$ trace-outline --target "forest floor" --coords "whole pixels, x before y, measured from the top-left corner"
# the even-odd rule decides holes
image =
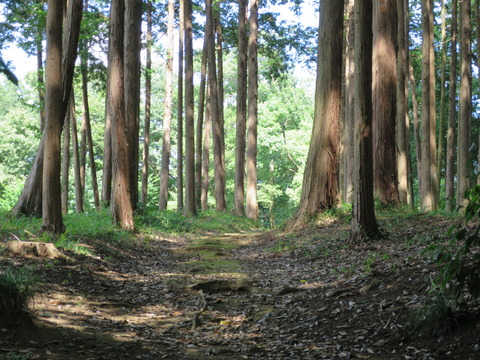
[[[57,360],[82,359],[410,359],[480,359],[480,323],[475,311],[464,320],[451,318],[452,327],[447,333],[434,336],[422,335],[408,325],[413,313],[431,298],[431,280],[437,276],[438,269],[429,252],[421,253],[427,247],[448,241],[452,221],[439,216],[417,214],[380,220],[385,236],[382,240],[357,245],[348,243],[348,222],[325,218],[320,223],[293,233],[269,232],[230,233],[174,236],[163,234],[139,236],[138,246],[102,256],[99,248],[96,256],[68,253],[76,262],[34,257],[0,256],[0,266],[32,264],[43,285],[33,304],[34,323],[13,329],[0,327],[0,359],[46,359]]]

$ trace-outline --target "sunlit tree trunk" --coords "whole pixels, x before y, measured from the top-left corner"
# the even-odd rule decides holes
[[[396,54],[397,42],[397,0],[385,0],[381,1],[374,1],[373,12],[373,81],[373,149],[375,193],[384,205],[395,205],[399,203],[399,198],[397,172],[395,132],[397,77],[397,58]]]
[[[196,213],[195,202],[195,148],[194,139],[195,135],[194,130],[194,99],[193,68],[193,41],[192,18],[192,4],[191,0],[185,0],[184,6],[185,42],[185,131],[186,135],[185,158],[185,204],[183,213],[187,215],[193,215]]]
[[[223,41],[222,28],[220,20],[220,9],[218,8],[216,13],[214,13],[214,31],[216,34],[217,74],[218,108],[218,113],[220,132],[220,142],[221,148],[220,157],[221,165],[224,174],[226,172],[225,167],[225,131],[224,108],[224,80],[223,57]],[[226,187],[226,173],[222,181],[224,185],[224,189],[221,191],[226,192],[225,185]],[[225,197],[226,195],[222,195]],[[226,204],[225,207],[226,210]]]
[[[458,185],[457,186],[457,206],[462,208],[466,206],[468,202],[465,198],[465,193],[470,189],[469,166],[471,158],[469,149],[470,147],[470,140],[472,104],[471,94],[472,94],[471,46],[471,1],[461,1],[461,32],[460,55],[460,93],[458,133],[457,170]]]
[[[398,151],[397,162],[397,170],[399,199],[400,203],[405,204],[409,203],[409,192],[408,181],[409,177],[408,168],[408,147],[409,135],[407,131],[408,120],[407,111],[407,94],[406,90],[407,72],[407,39],[405,31],[405,21],[406,23],[405,13],[404,0],[397,0],[397,16],[398,14],[397,31],[398,52],[397,61],[397,81],[396,104],[397,144]]]
[[[379,235],[374,210],[373,191],[372,114],[372,8],[372,0],[357,1],[355,3],[355,66],[355,138],[354,144],[355,152],[355,158],[353,175],[354,183],[354,200],[350,239],[354,241],[360,241],[366,238],[375,238]]]
[[[226,211],[225,186],[225,169],[222,163],[222,132],[219,113],[218,88],[216,65],[215,42],[214,24],[212,4],[211,0],[206,0],[206,16],[207,25],[206,25],[208,40],[207,50],[208,54],[208,82],[211,102],[210,104],[213,134],[214,158],[214,173],[215,193],[216,211]]]
[[[102,174],[102,206],[109,207],[111,203],[112,189],[113,166],[112,163],[112,124],[110,116],[110,76],[111,70],[109,65],[107,68],[107,74],[105,108],[105,116],[104,139],[103,161]],[[108,50],[109,54],[111,51],[111,46],[109,41]]]
[[[124,83],[126,130],[130,173],[130,193],[132,206],[135,210],[138,199],[139,161],[139,123],[140,119],[139,115],[140,97],[140,80],[141,62],[140,58],[141,44],[142,2],[137,0],[125,0],[124,51]]]
[[[174,39],[174,0],[169,0],[168,5],[167,40],[168,39],[167,51],[166,74],[166,82],[164,108],[163,138],[162,149],[162,158],[160,178],[160,195],[159,208],[163,210],[167,209],[168,196],[169,171],[171,151],[171,139],[170,137],[171,131],[173,87],[173,61]]]
[[[435,74],[434,61],[433,0],[422,0],[422,136],[422,166],[421,171],[422,175],[421,180],[421,207],[423,211],[431,211],[437,209],[437,197],[435,193],[436,175],[436,121],[435,98]]]
[[[61,197],[60,174],[61,165],[60,152],[61,134],[67,109],[67,102],[70,95],[73,78],[73,73],[77,50],[82,10],[82,0],[69,1],[64,28],[62,24],[65,4],[61,1],[55,0],[49,0],[47,16],[47,48],[45,106],[46,112],[44,151],[42,198],[42,229],[48,233],[57,234],[62,234],[66,230],[63,222],[61,208]]]
[[[342,56],[343,2],[331,2],[321,1],[320,6],[320,16],[318,36],[318,51],[319,55],[317,63],[314,121],[303,181],[301,198],[298,212],[291,226],[303,225],[309,217],[327,209],[337,206],[339,201],[339,188],[337,178],[337,173],[339,165],[339,130],[341,95],[342,71]]]
[[[207,62],[207,36],[204,36],[201,65],[201,70],[199,90],[198,106],[196,142],[195,143],[196,148],[195,181],[196,196],[195,196],[197,208],[202,208],[202,162],[203,150],[202,152],[203,144],[203,133],[205,109],[206,82]]]
[[[235,161],[235,178],[234,201],[234,210],[237,215],[244,216],[245,178],[245,161],[246,139],[245,140],[246,126],[247,86],[247,47],[246,22],[247,0],[239,0],[238,29],[238,48],[237,71],[237,96],[236,119],[236,138]]]
[[[113,220],[126,230],[133,230],[134,226],[132,200],[131,191],[131,175],[130,152],[128,148],[129,136],[126,134],[128,126],[125,114],[124,61],[124,43],[125,7],[124,0],[112,0],[110,20],[110,30],[109,61],[110,73],[109,96],[110,104],[109,108],[112,125],[112,165],[113,171],[112,206]]]
[[[142,178],[141,199],[141,203],[145,205],[147,204],[149,171],[149,158],[150,136],[151,110],[151,98],[152,58],[152,1],[149,0],[147,4],[147,22],[146,45],[145,83],[145,103],[144,136],[143,145],[142,168]],[[167,54],[167,65],[168,63],[168,56],[172,54]],[[166,75],[168,77],[168,67]],[[166,96],[168,90],[166,86]],[[172,0],[169,3],[169,12],[170,10],[170,3]],[[170,27],[166,26],[169,30]]]
[[[455,144],[456,122],[457,110],[456,112],[457,74],[457,31],[458,23],[457,19],[458,7],[458,0],[452,0],[451,17],[451,31],[450,54],[450,67],[449,96],[449,109],[447,135],[446,166],[445,183],[446,181],[446,211],[450,212],[455,210],[455,205]]]
[[[246,202],[246,214],[247,218],[256,220],[258,216],[257,185],[257,149],[258,95],[258,12],[259,4],[258,0],[251,0],[250,7],[250,32],[248,42],[248,107],[247,130],[247,159],[246,157],[247,173]],[[339,58],[341,60],[341,52]]]
[[[353,198],[353,186],[352,177],[354,158],[354,149],[353,145],[354,139],[354,78],[355,72],[354,53],[355,31],[354,0],[349,0],[347,5],[348,17],[348,32],[346,48],[346,60],[345,87],[346,91],[344,95],[346,104],[344,127],[344,169],[343,173],[344,179],[343,185],[344,196],[343,200],[348,203],[351,203]]]

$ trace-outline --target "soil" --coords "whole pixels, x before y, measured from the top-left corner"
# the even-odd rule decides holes
[[[480,359],[480,323],[472,302],[466,304],[467,316],[450,316],[450,326],[447,332],[432,336],[408,325],[413,314],[432,298],[432,280],[438,275],[438,268],[426,250],[449,240],[448,230],[453,222],[440,217],[415,215],[381,221],[385,235],[382,240],[361,244],[348,244],[349,225],[345,222],[327,221],[292,233],[270,232],[176,236],[159,234],[139,239],[139,246],[103,255],[99,248],[96,256],[65,253],[76,261],[16,255],[0,256],[0,266],[33,264],[43,286],[32,307],[33,324],[9,328],[0,327],[0,359],[116,359],[419,359]]]

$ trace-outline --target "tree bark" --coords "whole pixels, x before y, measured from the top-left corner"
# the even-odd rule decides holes
[[[441,0],[441,19],[442,23],[441,28],[441,41],[442,45],[441,54],[441,69],[440,92],[440,111],[438,131],[438,143],[436,157],[436,163],[437,161],[435,184],[436,203],[439,204],[440,200],[440,188],[442,169],[444,162],[443,160],[444,156],[445,131],[446,111],[446,97],[445,93],[446,75],[447,50],[446,35],[446,31],[445,0]]]
[[[184,0],[179,0],[179,36],[178,77],[178,89],[177,132],[177,211],[182,212],[184,207],[183,196],[183,120],[183,96],[184,68],[184,40],[185,36],[184,15]]]
[[[212,100],[210,94],[210,84],[207,87],[206,105],[205,118],[205,122],[203,132],[203,136],[202,177],[201,202],[202,211],[208,209],[208,196],[209,180],[210,146],[211,124],[212,124],[211,109]]]
[[[354,0],[349,0],[347,7],[348,15],[348,32],[346,48],[346,63],[345,86],[346,92],[344,96],[346,103],[344,127],[344,169],[343,173],[344,179],[343,185],[344,191],[344,201],[351,204],[353,197],[353,185],[352,178],[354,158],[354,83],[355,69],[354,54],[355,32]]]
[[[318,38],[318,53],[322,55],[318,57],[315,99],[314,121],[303,181],[301,198],[298,212],[291,226],[303,225],[309,218],[324,210],[337,206],[339,201],[339,190],[337,176],[339,164],[339,127],[341,98],[342,66],[341,58],[342,54],[343,2],[331,2],[321,1],[320,6],[320,16]]]
[[[142,166],[142,179],[141,202],[144,206],[147,204],[149,172],[149,157],[150,135],[151,111],[151,82],[152,62],[151,58],[152,52],[152,0],[147,1],[147,23],[146,46],[145,82],[145,108],[144,131]],[[168,76],[168,69],[169,53],[170,47],[167,51],[167,71],[166,76]],[[168,9],[170,17],[170,4],[173,0],[170,0]],[[167,33],[170,29],[170,22],[167,28]],[[168,89],[166,87],[166,97],[168,93]],[[163,154],[162,159],[163,161]]]
[[[82,11],[82,0],[70,1],[66,13],[65,26],[62,32],[62,23],[64,11],[64,3],[57,0],[49,0],[47,18],[47,48],[45,104],[46,114],[43,172],[42,191],[42,229],[48,233],[57,234],[62,234],[66,230],[63,222],[61,208],[61,197],[60,174],[61,163],[60,152],[61,134],[67,109],[67,104],[71,91],[74,65],[76,57]]]
[[[96,209],[100,209],[100,203],[99,194],[94,151],[91,124],[89,104],[88,93],[88,79],[87,46],[85,40],[82,46],[84,53],[81,57],[82,90],[83,108],[84,110],[83,115],[85,126],[88,151],[92,182],[92,187],[94,198],[94,205]]]
[[[195,198],[195,149],[194,106],[193,61],[193,41],[192,18],[192,0],[185,0],[184,16],[185,28],[185,131],[186,135],[185,158],[185,204],[183,212],[186,215],[196,215]]]
[[[215,48],[215,41],[214,24],[212,4],[211,0],[206,0],[206,16],[207,25],[206,25],[208,40],[207,50],[208,54],[208,82],[211,100],[210,104],[213,133],[214,157],[214,171],[215,193],[216,211],[226,211],[225,188],[225,169],[222,165],[222,132],[219,113],[218,88],[217,78]]]
[[[456,102],[457,66],[457,31],[458,23],[457,19],[458,7],[458,0],[452,0],[451,40],[450,47],[450,67],[449,96],[449,112],[448,119],[447,140],[446,173],[445,177],[446,189],[446,211],[449,212],[454,211],[455,207],[455,144],[456,122]]]
[[[203,144],[203,133],[205,109],[206,82],[207,64],[207,41],[208,37],[204,36],[201,65],[201,69],[198,104],[197,127],[196,140],[195,144],[196,148],[196,159],[195,170],[196,208],[202,208],[202,158],[203,154],[202,150]]]
[[[246,24],[247,0],[239,0],[238,29],[238,49],[237,72],[237,96],[236,119],[236,139],[235,160],[234,211],[239,216],[243,216],[245,212],[244,209],[245,199],[245,159],[246,141],[245,137],[246,129],[247,84],[247,45]]]
[[[258,95],[258,12],[259,4],[258,0],[251,0],[250,9],[250,32],[248,42],[248,108],[247,131],[247,157],[246,161],[247,169],[246,208],[246,215],[248,219],[258,220],[257,184],[257,149]]]
[[[401,204],[409,204],[409,192],[408,181],[409,177],[408,168],[408,145],[409,137],[407,131],[408,120],[407,111],[407,94],[406,90],[407,74],[407,39],[405,31],[405,21],[406,23],[405,13],[404,0],[397,0],[397,41],[398,45],[397,68],[397,81],[396,104],[397,143],[398,154],[397,159],[397,172],[398,182],[399,200]]]
[[[72,140],[73,164],[74,175],[75,193],[75,205],[76,213],[80,213],[84,212],[83,192],[83,188],[81,184],[80,161],[78,138],[77,124],[75,108],[75,103],[74,96],[72,91],[69,102],[69,113],[71,121]]]
[[[166,76],[166,84],[164,108],[163,138],[162,149],[162,158],[160,180],[160,193],[159,210],[166,210],[168,201],[168,192],[169,172],[171,149],[171,140],[170,136],[171,132],[173,85],[173,60],[174,38],[174,0],[169,0],[168,5],[168,12],[167,35],[168,40],[167,51]]]
[[[376,238],[379,234],[375,216],[373,197],[372,130],[372,26],[372,0],[355,1],[355,31],[356,35],[355,46],[355,99],[355,157],[353,177],[354,181],[354,201],[352,222],[350,238],[353,241],[361,241],[367,238]]]
[[[397,7],[396,0],[385,0],[381,1],[374,1],[373,12],[374,16],[373,25],[373,95],[373,141],[374,179],[376,195],[384,205],[397,205],[399,201],[398,182],[396,164],[397,164],[395,142],[396,97],[397,85]]]
[[[457,191],[457,206],[463,209],[469,203],[465,196],[466,192],[470,189],[469,165],[471,160],[469,148],[470,148],[470,136],[471,124],[472,104],[471,93],[472,95],[471,45],[471,1],[461,1],[461,24],[460,63],[460,100],[459,107],[458,140],[457,165],[457,176],[458,180]]]
[[[110,28],[109,61],[110,73],[109,96],[110,104],[109,108],[112,125],[112,161],[113,175],[112,204],[111,204],[114,222],[119,224],[124,230],[133,230],[134,226],[131,187],[131,169],[129,145],[129,137],[126,133],[128,127],[125,112],[124,61],[125,63],[124,52],[125,50],[124,45],[125,5],[124,0],[112,0],[110,20]]]
[[[433,0],[422,0],[422,136],[422,166],[421,189],[421,207],[423,211],[431,211],[437,209],[437,197],[435,193],[436,175],[436,152],[435,87],[434,55],[433,8]]]
[[[69,176],[70,154],[70,115],[68,110],[67,110],[64,123],[63,132],[62,157],[62,188],[61,197],[62,211],[62,215],[66,215],[68,212],[68,206],[69,184]]]
[[[137,0],[125,0],[124,51],[124,82],[125,110],[127,145],[129,155],[130,179],[130,193],[132,206],[135,210],[138,200],[139,159],[139,115],[140,93],[140,78],[141,62],[140,58],[141,44],[142,2]]]

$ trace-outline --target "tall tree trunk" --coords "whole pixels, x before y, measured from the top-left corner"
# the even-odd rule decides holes
[[[69,183],[69,176],[70,154],[70,114],[68,110],[67,110],[64,123],[63,132],[62,157],[62,184],[61,197],[62,211],[62,215],[66,215],[68,212],[68,205]]]
[[[387,0],[383,1],[374,1],[373,12],[374,16],[373,25],[373,73],[373,143],[374,175],[375,190],[382,203],[386,205],[395,205],[399,203],[398,182],[396,164],[395,131],[397,76],[397,58],[396,54],[397,42],[397,7],[396,0]]]
[[[435,189],[436,179],[436,143],[435,86],[434,56],[433,7],[433,0],[422,0],[422,85],[422,166],[421,189],[421,207],[423,211],[429,211],[437,209]]]
[[[347,70],[345,76],[345,87],[346,91],[344,95],[346,102],[344,136],[344,155],[345,159],[344,164],[344,180],[343,184],[344,190],[344,201],[351,204],[353,197],[353,186],[352,177],[354,158],[354,81],[355,69],[354,54],[355,32],[354,0],[349,0],[347,5],[348,17],[348,32],[346,50],[346,65]]]
[[[208,51],[208,82],[211,102],[210,105],[213,130],[214,158],[215,201],[217,211],[226,211],[225,188],[225,169],[222,165],[222,144],[221,139],[222,133],[219,115],[218,88],[216,66],[214,24],[213,13],[211,0],[206,0],[206,14],[208,43],[207,47]]]
[[[112,0],[110,19],[110,28],[109,61],[110,73],[109,96],[110,104],[109,108],[112,125],[112,163],[113,171],[112,206],[113,220],[126,230],[134,230],[134,225],[131,188],[131,169],[129,145],[129,136],[126,134],[128,126],[125,114],[125,100],[124,73],[125,69],[124,46],[125,5],[124,0]]]
[[[420,135],[421,129],[420,130],[419,110],[419,106],[417,98],[417,93],[416,91],[417,87],[415,78],[413,68],[411,64],[409,64],[409,77],[410,89],[412,100],[412,109],[413,125],[414,137],[417,165],[417,172],[418,186],[421,191],[422,173],[422,153],[421,155],[422,144]]]
[[[177,211],[183,211],[184,204],[183,199],[183,122],[183,92],[184,70],[184,40],[185,36],[184,15],[184,0],[179,0],[179,40],[178,69],[178,89],[177,132],[177,206]]]
[[[69,114],[71,121],[72,142],[73,162],[74,177],[75,191],[75,202],[76,206],[75,208],[77,213],[81,213],[84,211],[83,192],[83,188],[81,184],[80,161],[79,147],[77,125],[74,95],[72,90],[69,102]]]
[[[475,10],[476,32],[477,54],[476,60],[477,58],[477,66],[480,70],[480,56],[479,58],[478,54],[480,51],[480,0],[476,0],[475,3]],[[480,133],[479,135],[478,144],[477,165],[477,170],[479,170],[480,158]],[[477,175],[476,184],[480,186],[480,174]]]
[[[112,188],[113,169],[112,158],[112,124],[110,116],[110,77],[111,69],[109,65],[107,68],[107,76],[105,100],[105,116],[104,139],[103,161],[102,174],[102,206],[107,207],[111,206]],[[109,55],[111,51],[111,45],[109,41],[108,48]]]
[[[196,215],[195,200],[195,150],[194,103],[193,64],[193,41],[192,18],[192,0],[185,0],[184,18],[185,24],[185,111],[185,131],[186,135],[185,158],[185,198],[184,215]]]
[[[145,108],[144,131],[142,166],[142,179],[141,202],[144,206],[147,204],[149,169],[149,157],[150,135],[151,109],[151,94],[152,62],[151,58],[152,52],[152,0],[147,1],[147,23],[146,46],[145,82]],[[168,49],[167,52],[167,65],[169,60],[169,59]],[[170,14],[170,3],[174,0],[170,0],[168,9]],[[166,76],[168,76],[168,67],[167,72]],[[170,26],[167,27],[170,31]],[[166,88],[166,95],[168,90]]]
[[[202,210],[208,209],[208,192],[209,182],[210,142],[211,129],[212,119],[211,115],[212,111],[211,107],[212,101],[210,94],[210,84],[207,87],[206,105],[205,118],[205,122],[203,132],[203,136],[202,177],[201,200],[201,204]]]
[[[220,15],[219,13],[220,9],[218,9],[218,13],[214,14],[214,29],[216,36],[217,71],[218,105],[218,114],[220,130],[221,156],[221,164],[224,174],[225,172],[225,131],[224,108],[224,81],[223,58],[223,41],[222,28],[220,20]],[[225,192],[226,180],[226,174],[223,180],[224,186],[223,192]],[[224,197],[226,196],[224,193]]]
[[[81,201],[82,205],[81,205],[83,210],[85,207],[85,203],[86,181],[86,168],[87,140],[87,136],[86,123],[85,116],[82,116],[81,122],[80,143],[79,151],[80,157],[80,185],[82,189],[81,193],[82,195]]]
[[[471,47],[471,1],[461,1],[461,21],[460,66],[460,95],[459,112],[458,135],[457,170],[458,185],[457,188],[457,206],[464,208],[468,203],[465,194],[470,188],[469,166],[471,158],[469,149],[470,145],[471,116],[472,110],[472,101],[471,96],[472,92]]]
[[[450,67],[449,96],[449,113],[448,118],[447,141],[446,172],[445,176],[446,188],[446,211],[449,212],[454,211],[455,207],[455,144],[456,122],[456,101],[457,67],[457,31],[458,23],[457,19],[458,7],[458,0],[452,0],[452,9],[450,53]]]
[[[250,9],[250,32],[248,42],[248,108],[247,131],[247,160],[246,158],[247,172],[246,203],[246,217],[254,220],[258,219],[257,182],[257,138],[258,106],[258,16],[259,0],[251,0]]]
[[[204,35],[201,66],[201,70],[198,105],[197,127],[196,140],[195,144],[196,148],[196,159],[195,170],[196,208],[202,208],[202,161],[203,133],[205,109],[206,82],[207,64],[207,55],[208,37]]]
[[[369,238],[375,238],[379,235],[374,211],[373,190],[372,115],[372,20],[372,0],[355,1],[355,77],[355,140],[354,144],[355,152],[355,158],[353,175],[354,181],[354,200],[350,239],[354,241],[360,241]]]
[[[239,0],[238,29],[238,49],[237,72],[237,96],[236,119],[236,139],[235,160],[234,211],[239,216],[244,216],[245,178],[245,159],[246,141],[245,137],[246,129],[247,84],[247,45],[246,24],[247,0]]]
[[[62,21],[64,13],[64,5],[62,1],[49,0],[47,16],[47,49],[45,107],[46,113],[42,191],[42,229],[48,233],[57,234],[62,234],[66,230],[63,222],[61,208],[61,197],[60,174],[61,165],[60,152],[61,134],[67,109],[67,102],[70,95],[73,78],[73,70],[77,52],[80,24],[82,13],[82,0],[70,1],[66,14],[65,25],[62,32]]]
[[[438,205],[440,201],[440,191],[441,177],[443,165],[445,136],[446,106],[446,97],[445,93],[446,75],[447,50],[446,35],[445,0],[441,0],[441,19],[442,23],[441,28],[441,41],[442,45],[441,56],[441,69],[440,92],[440,110],[438,137],[438,142],[436,158],[437,166],[436,171],[435,193],[437,197],[436,202]]]
[[[318,57],[317,66],[314,121],[303,181],[301,198],[298,212],[292,226],[300,225],[306,222],[309,216],[315,215],[319,212],[337,206],[339,199],[339,191],[337,177],[337,173],[339,165],[339,126],[341,97],[342,65],[341,59],[342,55],[343,3],[322,1],[320,5],[320,16],[318,36],[318,53],[322,55]]]
[[[174,0],[169,0],[168,5],[168,12],[167,35],[168,40],[167,51],[166,76],[166,86],[164,108],[163,138],[162,149],[162,158],[160,180],[160,194],[159,209],[166,210],[168,201],[168,192],[169,172],[171,149],[171,140],[170,136],[171,132],[173,85],[173,61],[174,39]]]
[[[91,124],[89,105],[88,92],[88,71],[87,54],[88,48],[84,39],[82,46],[83,53],[81,57],[82,90],[83,107],[84,111],[83,114],[84,124],[85,122],[86,137],[88,148],[89,160],[91,172],[92,183],[92,187],[94,198],[94,205],[96,209],[100,209],[100,203],[99,194],[94,151]]]
[[[41,34],[41,30],[39,29],[40,34],[37,34],[36,47],[37,45],[37,83],[39,99],[40,109],[40,127],[42,134],[44,129],[45,123],[45,109],[44,104],[45,100],[44,85],[44,78],[43,57],[43,53],[42,40],[43,34]]]
[[[408,157],[409,155],[407,151],[408,147],[409,135],[407,132],[408,119],[407,112],[407,95],[406,91],[407,73],[407,63],[406,56],[408,50],[407,45],[407,40],[405,30],[405,13],[404,0],[397,0],[397,39],[398,45],[397,68],[397,81],[396,104],[397,141],[398,154],[397,159],[397,172],[398,182],[399,200],[401,204],[407,204],[409,201],[409,194],[408,181],[409,177],[408,168]]]
[[[126,132],[128,144],[129,164],[131,174],[130,179],[130,193],[132,206],[135,210],[138,199],[139,159],[139,129],[140,81],[141,59],[140,61],[141,42],[142,2],[137,0],[125,0],[124,51],[124,55],[125,59],[124,63],[125,111],[126,125],[127,127]]]

